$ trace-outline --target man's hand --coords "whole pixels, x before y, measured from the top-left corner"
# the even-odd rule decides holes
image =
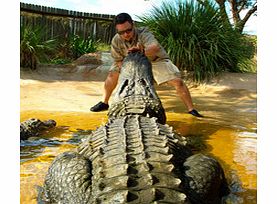
[[[137,44],[137,45],[132,47],[128,49],[128,53],[133,52],[140,52],[144,53],[144,48],[142,44],[138,43]]]

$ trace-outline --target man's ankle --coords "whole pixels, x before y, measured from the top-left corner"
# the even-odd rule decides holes
[[[190,112],[194,110],[193,106],[192,108],[188,108],[188,112]]]

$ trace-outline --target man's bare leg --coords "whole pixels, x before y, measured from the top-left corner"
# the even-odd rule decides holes
[[[104,84],[104,93],[103,98],[104,98],[103,102],[100,101],[99,103],[90,108],[90,111],[97,112],[107,110],[109,107],[108,103],[111,95],[113,91],[116,87],[118,81],[119,73],[114,71],[110,72],[109,72]]]
[[[194,116],[199,117],[203,117],[203,115],[199,114],[198,111],[193,108],[193,105],[191,96],[189,91],[187,87],[184,82],[183,82],[181,78],[176,78],[174,79],[167,82],[167,83],[175,88],[178,95],[182,101],[186,106],[188,110],[189,113]]]
[[[114,72],[109,72],[107,77],[105,81],[104,88],[104,97],[103,95],[104,99],[103,102],[106,104],[108,104],[110,97],[114,89],[116,88],[118,80],[119,74],[118,72],[112,71]]]
[[[180,78],[176,78],[176,79],[171,80],[167,82],[167,83],[175,88],[178,95],[182,101],[186,106],[189,112],[193,110],[193,105],[191,96],[189,91],[187,87]]]

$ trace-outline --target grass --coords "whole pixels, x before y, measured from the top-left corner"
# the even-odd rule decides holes
[[[48,40],[44,40],[44,37],[45,33],[43,28],[42,27],[38,27],[32,28],[29,26],[24,27],[26,28],[21,29],[20,38],[20,66],[23,67],[27,68],[28,67],[32,69],[36,69],[39,62],[49,60],[49,56],[55,49],[57,44],[55,39]]]
[[[23,28],[21,28],[20,49],[20,66],[26,68],[35,69],[39,63],[62,64],[70,63],[76,59],[84,54],[88,53],[92,53],[98,51],[109,51],[110,47],[109,45],[100,42],[94,39],[94,37],[83,38],[77,35],[71,36],[67,38],[57,38],[48,40],[44,40],[46,32],[44,28],[38,27],[33,28],[30,26],[26,26]]]
[[[257,73],[257,36],[245,35],[242,37],[244,38],[243,42],[244,44],[242,47],[244,53],[244,57],[240,60],[238,64],[238,70],[239,68],[240,72]]]
[[[99,42],[96,46],[98,51],[106,52],[110,51],[110,44],[103,43]]]

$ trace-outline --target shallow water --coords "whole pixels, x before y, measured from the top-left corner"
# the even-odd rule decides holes
[[[244,91],[232,92],[222,92],[210,98],[198,96],[196,103],[201,111],[206,117],[199,119],[184,113],[182,105],[180,101],[176,101],[174,95],[172,97],[168,91],[160,89],[159,94],[166,110],[167,118],[167,123],[172,126],[177,133],[188,138],[192,148],[196,152],[203,152],[211,155],[217,158],[223,167],[232,192],[227,199],[227,203],[257,203],[257,151],[256,147],[257,141],[256,96],[252,94]],[[41,137],[21,142],[21,148],[20,189],[21,203],[36,203],[37,190],[36,186],[42,186],[44,177],[51,162],[58,154],[75,148],[77,144],[93,130],[100,126],[105,124],[107,120],[107,112],[99,113],[57,112],[38,111],[34,110],[21,112],[21,121],[34,117],[42,120],[53,119],[57,122],[57,127],[49,131],[44,133]],[[212,99],[217,96],[216,100]]]

